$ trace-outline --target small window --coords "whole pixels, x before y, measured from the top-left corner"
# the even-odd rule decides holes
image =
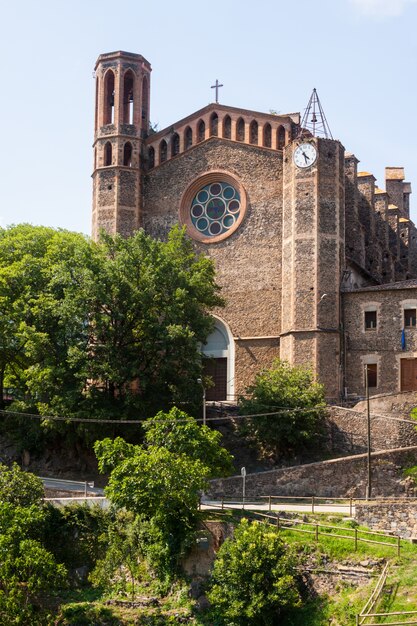
[[[214,112],[211,117],[210,120],[210,136],[218,136],[218,117],[217,113]]]
[[[365,311],[365,330],[375,330],[377,327],[377,311]]]
[[[187,149],[191,147],[192,145],[192,129],[189,127],[187,127],[185,131],[185,149]]]
[[[178,155],[180,151],[180,139],[178,134],[174,133],[171,140],[171,155],[172,157]]]
[[[277,135],[277,148],[279,149],[283,149],[285,145],[285,129],[283,126],[279,126],[278,128]]]
[[[231,139],[231,120],[230,116],[226,115],[223,122],[223,137],[229,139]]]
[[[149,149],[148,157],[149,161],[149,169],[151,169],[154,167],[155,163],[155,151],[153,147],[151,146]]]
[[[236,140],[238,141],[242,141],[242,143],[245,139],[245,123],[243,119],[239,118],[236,125]]]
[[[162,140],[159,147],[159,160],[161,164],[167,160],[167,144],[165,140]]]
[[[413,309],[405,309],[404,312],[404,326],[407,327],[416,327],[416,310],[415,308]]]
[[[132,149],[132,145],[130,142],[126,142],[124,146],[123,159],[123,165],[129,167],[133,166],[132,165],[132,155],[133,151]]]
[[[205,123],[202,119],[198,124],[197,129],[197,142],[199,142],[204,141],[205,137]]]
[[[112,164],[112,146],[110,142],[105,143],[104,154],[104,162],[105,166],[111,166]]]
[[[375,363],[373,364],[369,364],[365,365],[366,372],[368,379],[368,388],[373,388],[377,387],[377,364]]]

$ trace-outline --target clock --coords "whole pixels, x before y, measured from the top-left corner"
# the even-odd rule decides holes
[[[317,150],[314,144],[305,142],[298,145],[293,154],[293,160],[296,166],[300,168],[307,168],[311,166],[316,162],[317,156]]]

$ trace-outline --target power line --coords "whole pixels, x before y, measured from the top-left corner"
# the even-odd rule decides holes
[[[135,425],[146,422],[150,419],[154,422],[168,423],[166,419],[149,418],[140,418],[136,420],[124,420],[89,418],[83,418],[56,416],[48,416],[29,413],[0,410],[0,414],[7,416],[27,417],[33,419],[82,423],[117,424],[118,425],[128,424]],[[284,407],[271,412],[242,415],[228,415],[212,417],[207,417],[205,421],[222,421],[248,419],[260,417],[270,417],[282,414],[288,414],[307,411],[312,412],[318,412],[323,410],[323,407],[312,407],[308,408],[296,407]],[[392,417],[387,415],[379,414],[371,414],[371,419],[382,419],[411,424],[417,427],[417,421],[410,419]],[[188,419],[175,419],[175,423],[183,423],[188,422]],[[197,422],[203,422],[203,418],[193,418]]]
[[[29,413],[19,412],[0,410],[0,414],[21,417],[27,417],[33,419],[82,423],[118,424],[135,424],[147,422],[150,419],[154,422],[158,422],[167,423],[166,419],[148,418],[140,418],[136,420],[112,420],[92,418],[83,418],[56,416],[48,416]],[[259,417],[268,417],[284,413],[291,413],[303,411],[320,411],[323,409],[314,407],[306,408],[297,407],[295,408],[280,408],[273,412],[244,415],[233,415],[213,417],[207,418],[206,421],[232,420]],[[184,422],[188,422],[188,419],[175,419],[176,423]],[[196,422],[203,422],[203,418],[194,418]]]

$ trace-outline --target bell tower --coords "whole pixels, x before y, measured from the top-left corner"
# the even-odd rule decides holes
[[[142,55],[120,51],[100,55],[95,66],[96,90],[95,113],[93,192],[92,237],[97,240],[101,229],[113,235],[117,233],[127,236],[140,227],[141,219],[142,153],[143,142],[147,135],[149,126],[150,90],[151,65]]]

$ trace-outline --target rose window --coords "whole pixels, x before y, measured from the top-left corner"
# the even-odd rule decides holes
[[[192,224],[199,233],[206,237],[215,237],[228,232],[235,224],[239,217],[241,209],[241,201],[239,193],[230,183],[220,182],[215,182],[202,187],[196,194],[193,199],[190,212]]]

